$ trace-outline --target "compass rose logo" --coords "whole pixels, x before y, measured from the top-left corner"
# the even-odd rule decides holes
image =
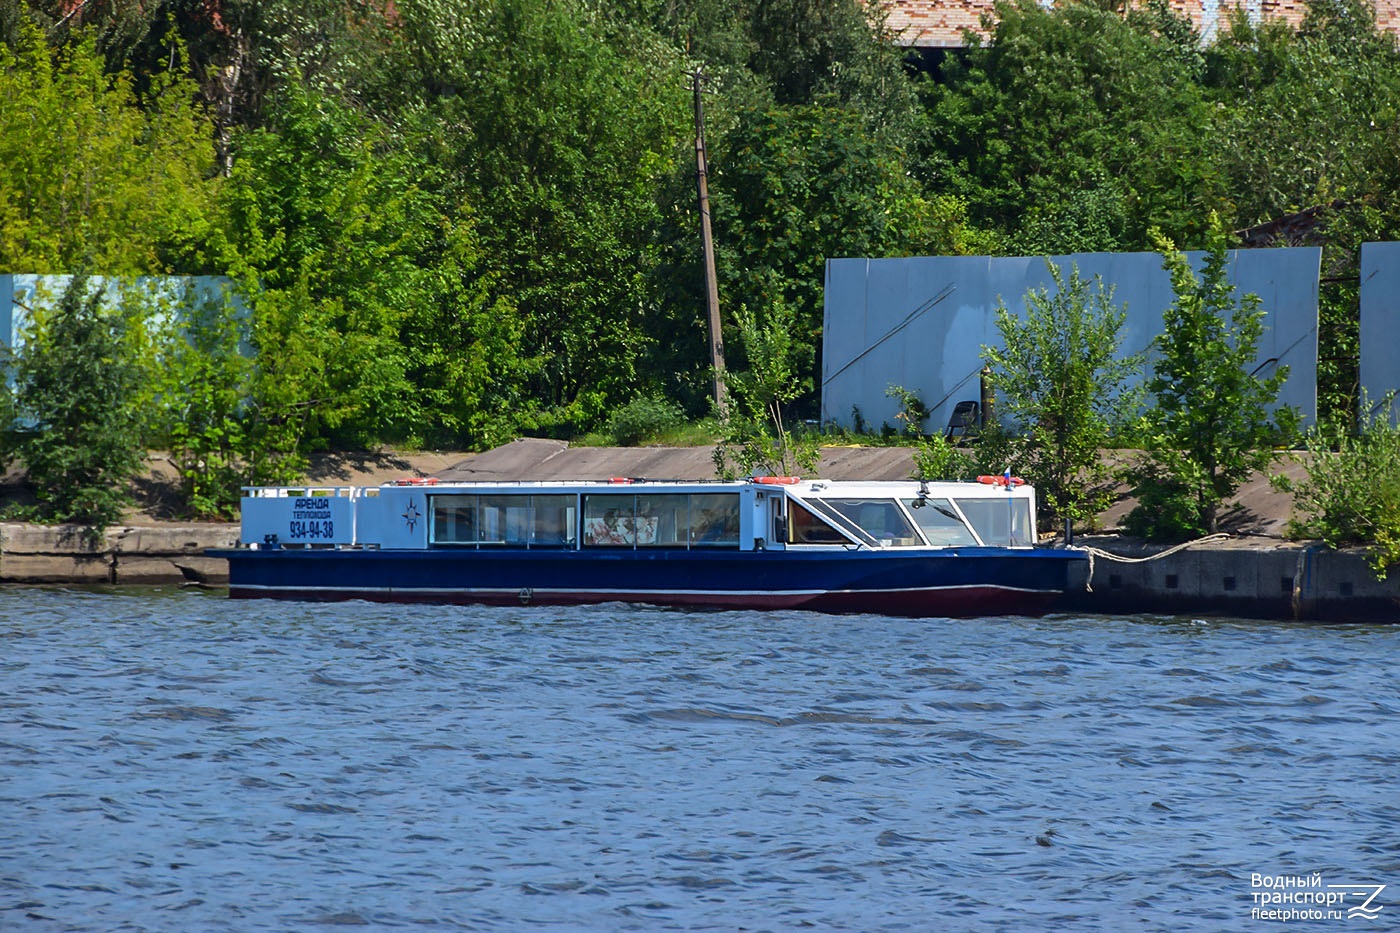
[[[407,506],[402,516],[410,533],[414,531],[418,522],[422,515],[418,509],[415,501],[410,499]]]

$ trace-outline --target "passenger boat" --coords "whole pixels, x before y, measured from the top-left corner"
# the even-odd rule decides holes
[[[619,479],[602,482],[443,483],[418,479],[371,487],[256,487],[243,490],[240,547],[209,552],[228,561],[232,598],[510,604],[581,604],[623,601],[664,606],[866,612],[920,617],[1042,613],[1086,572],[1085,551],[1036,546],[1034,490],[1013,477],[996,476],[979,483],[828,481],[766,476],[735,482],[692,482]]]

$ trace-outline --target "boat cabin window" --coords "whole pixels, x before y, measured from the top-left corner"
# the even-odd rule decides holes
[[[1030,546],[1034,544],[1034,534],[1031,522],[1031,505],[1029,499],[1008,497],[1002,498],[959,498],[955,500],[958,506],[971,523],[984,544],[988,546]]]
[[[978,542],[976,537],[963,519],[956,512],[951,502],[946,498],[923,497],[903,500],[930,545],[937,546],[976,546]]]
[[[740,506],[738,493],[674,494],[643,494],[601,493],[584,496],[583,544],[591,547],[737,548],[739,544],[739,522]]]
[[[829,506],[861,530],[879,546],[916,546],[923,543],[895,499],[871,498],[823,498],[820,502]]]
[[[690,519],[689,540],[691,547],[737,548],[739,544],[740,526],[740,508],[738,493],[696,494],[690,496]]]
[[[827,544],[850,545],[850,540],[825,520],[796,500],[790,500],[788,511],[788,531],[787,544]]]
[[[634,546],[636,541],[635,526],[635,495],[584,495],[583,543],[587,546]]]
[[[689,508],[687,495],[679,494],[662,495],[640,495],[636,497],[636,526],[638,531],[636,544],[640,547],[684,547],[686,543]]]
[[[435,545],[458,546],[568,547],[575,543],[577,500],[574,495],[532,495],[510,494],[486,495],[453,495],[430,495],[430,506],[433,517],[430,542]]]
[[[532,495],[532,515],[530,547],[574,547],[577,537],[577,498],[575,495]]]

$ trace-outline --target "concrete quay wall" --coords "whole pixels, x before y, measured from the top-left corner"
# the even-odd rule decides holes
[[[1318,544],[1297,544],[1268,539],[1234,539],[1223,542],[1194,545],[1171,553],[1139,546],[1116,544],[1110,557],[1099,544],[1077,540],[1093,549],[1088,586],[1074,585],[1059,608],[1094,613],[1143,613],[1220,615],[1279,620],[1400,623],[1400,573],[1378,581],[1362,549],[1335,551]]]
[[[1128,613],[1194,614],[1280,620],[1400,623],[1400,573],[1378,582],[1362,550],[1334,551],[1315,544],[1304,545],[1257,537],[1194,545],[1171,553],[1114,539],[1076,539],[1075,544],[1091,547],[1093,556],[1089,570],[1073,586],[1056,610],[1097,614]],[[0,583],[67,585],[101,584],[156,585],[180,584],[227,585],[227,562],[205,556],[205,549],[235,546],[239,526],[219,523],[170,523],[109,528],[97,543],[88,541],[81,526],[0,523]]]
[[[172,584],[187,583],[225,585],[228,579],[227,562],[204,556],[205,548],[234,546],[239,539],[239,525],[220,523],[169,523],[147,526],[112,526],[96,542],[88,540],[83,526],[69,525],[50,526],[0,521],[0,583],[53,584]]]

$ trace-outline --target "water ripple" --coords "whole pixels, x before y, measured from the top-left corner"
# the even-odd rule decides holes
[[[1400,884],[1399,803],[1392,790],[1400,757],[1400,710],[1391,681],[1400,629],[1279,625],[1167,618],[926,621],[786,613],[680,613],[607,606],[570,610],[283,604],[172,590],[104,591],[0,589],[0,928],[284,931],[320,927],[603,930],[1250,929],[1250,873],[1323,874],[1330,883]]]

